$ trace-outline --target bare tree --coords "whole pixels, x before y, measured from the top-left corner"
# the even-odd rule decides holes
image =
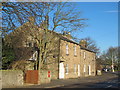
[[[13,31],[16,31],[16,33],[20,30],[16,28],[22,25],[24,25],[25,22],[29,21],[28,24],[23,27],[19,28],[23,31],[22,34],[30,36],[36,43],[39,50],[40,51],[38,56],[39,56],[38,60],[37,61],[38,69],[40,69],[49,54],[47,53],[53,50],[53,48],[49,48],[56,42],[52,42],[54,38],[53,35],[53,31],[59,32],[61,33],[64,31],[72,32],[77,30],[81,30],[85,25],[83,21],[87,19],[81,18],[79,17],[80,13],[81,12],[76,12],[75,8],[71,8],[74,6],[74,3],[56,2],[31,2],[27,3],[19,2],[20,3],[12,2],[6,2],[2,3],[3,23],[2,21],[3,27],[2,26],[3,35],[8,34]],[[30,17],[32,18],[29,18]]]
[[[96,42],[89,37],[87,37],[80,40],[84,40],[88,43],[86,43],[86,48],[97,53],[99,53],[99,49],[96,44]]]
[[[35,19],[35,24],[40,27],[43,22],[46,18],[47,15],[49,17],[48,28],[49,30],[58,31],[62,33],[62,31],[69,31],[69,32],[77,30],[81,30],[81,27],[84,27],[85,25],[83,21],[87,19],[81,18],[80,17],[80,12],[78,11],[76,12],[75,4],[74,3],[58,2],[26,2],[28,3],[22,2],[3,2],[2,5],[2,13],[3,19],[2,26],[2,30],[4,33],[8,33],[14,30],[18,27],[22,25],[30,19],[27,19],[31,16],[33,16]]]
[[[110,65],[111,67],[112,65],[112,69],[114,72],[114,66],[117,66],[119,62],[119,47],[109,47],[111,48],[107,48],[109,49],[105,51],[104,52],[100,57],[105,63],[106,64]]]

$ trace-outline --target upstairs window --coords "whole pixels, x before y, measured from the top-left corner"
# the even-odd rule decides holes
[[[30,41],[29,43],[29,47],[32,47],[32,43]]]
[[[37,51],[33,52],[35,51],[30,52],[33,53],[32,57],[28,60],[35,60],[36,61],[37,60],[38,52]]]
[[[77,55],[76,50],[76,46],[74,46],[74,56],[76,56]]]
[[[27,42],[25,42],[25,47],[29,47],[29,43]]]
[[[86,57],[86,52],[84,50],[83,54],[84,60]]]
[[[69,48],[67,43],[66,46],[66,55],[70,54],[69,53],[68,50]]]
[[[24,46],[29,47],[33,47],[33,43],[31,42],[26,42],[26,45]]]

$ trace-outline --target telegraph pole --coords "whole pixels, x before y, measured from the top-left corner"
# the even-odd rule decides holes
[[[114,68],[113,57],[113,53],[112,56],[112,66],[111,64],[112,68],[112,72],[114,72]]]

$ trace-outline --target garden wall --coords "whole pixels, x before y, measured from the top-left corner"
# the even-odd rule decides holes
[[[2,70],[2,80],[1,78],[2,82],[2,88],[14,87],[21,86],[24,84],[23,77],[23,72],[20,70]]]
[[[40,73],[40,78],[39,76],[40,84],[46,83],[50,83],[51,79],[51,72],[47,70],[41,70]]]

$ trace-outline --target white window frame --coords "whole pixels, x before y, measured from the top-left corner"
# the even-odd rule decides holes
[[[74,72],[76,75],[76,64],[74,64]]]
[[[68,56],[69,52],[69,48],[67,43],[66,45],[66,53]]]
[[[26,47],[29,47],[29,42],[26,41],[25,44]]]
[[[88,65],[89,69],[88,68],[89,72],[88,70],[89,73],[87,74],[91,75],[91,65]]]
[[[84,65],[84,72],[86,72],[86,65]]]
[[[78,76],[80,76],[80,64],[78,64]]]
[[[67,75],[69,71],[68,68],[68,64],[66,64],[66,73]]]
[[[77,52],[76,47],[76,46],[74,46],[74,53],[75,57],[77,54],[76,50]]]
[[[37,50],[34,54],[34,58],[36,62],[38,53],[38,51],[37,53]]]
[[[36,51],[35,51],[29,60],[35,60],[36,62],[37,58],[38,52]]]
[[[86,57],[86,52],[84,50],[83,54],[84,60]]]

